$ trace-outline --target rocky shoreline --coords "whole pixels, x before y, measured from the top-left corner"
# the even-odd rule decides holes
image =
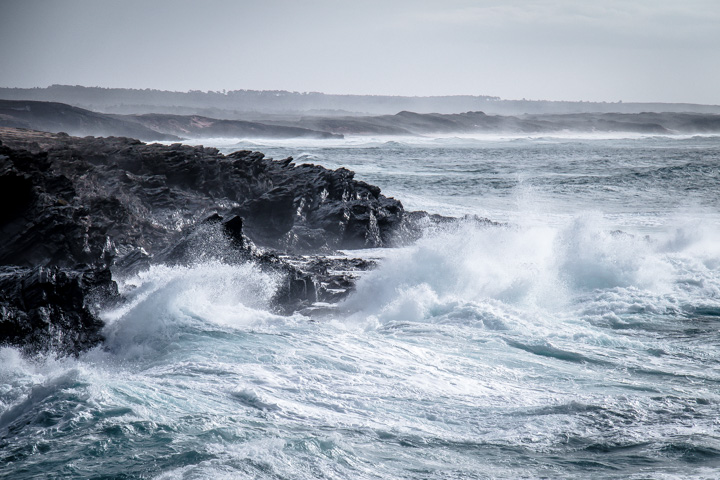
[[[281,315],[309,308],[317,302],[335,302],[353,287],[353,272],[372,268],[372,261],[324,256],[337,250],[388,246],[419,235],[420,224],[433,220],[426,213],[407,213],[400,202],[382,195],[379,188],[354,179],[354,173],[342,168],[332,171],[319,166],[294,164],[291,158],[275,161],[258,152],[240,151],[227,155],[203,146],[146,144],[126,137],[86,138],[0,127],[0,196],[3,206],[0,217],[0,344],[18,346],[28,353],[49,352],[72,355],[101,344],[103,323],[96,316],[102,307],[122,300],[112,275],[126,275],[158,263],[184,265],[208,259],[236,262],[254,261],[264,270],[279,273],[284,279],[273,304]]]

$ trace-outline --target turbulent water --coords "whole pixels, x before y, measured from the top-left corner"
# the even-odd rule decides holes
[[[472,221],[429,233],[414,245],[395,249],[347,253],[382,258],[378,268],[362,276],[356,291],[329,317],[274,316],[269,304],[278,280],[253,266],[205,262],[188,269],[157,266],[134,277],[117,279],[130,301],[119,309],[104,312],[108,344],[77,359],[25,359],[13,348],[0,348],[0,478],[265,478],[272,479],[631,478],[718,478],[720,472],[720,137],[639,137],[635,138],[463,138],[330,141],[300,144],[214,141],[225,150],[251,147],[274,157],[354,169],[359,178],[402,200],[407,208],[457,216],[476,215],[498,221],[501,226],[485,226]]]

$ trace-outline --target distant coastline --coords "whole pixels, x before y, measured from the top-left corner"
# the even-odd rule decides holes
[[[64,103],[29,100],[0,100],[0,127],[20,128],[81,136],[126,136],[148,141],[173,141],[191,139],[223,138],[236,139],[310,139],[317,140],[342,139],[345,135],[360,136],[423,136],[500,134],[506,135],[610,134],[625,133],[647,135],[673,135],[720,134],[720,114],[667,112],[623,113],[597,113],[499,115],[478,111],[467,111],[455,114],[405,112],[383,115],[308,115],[304,116],[264,114],[262,121],[254,120],[252,115],[234,119],[207,116],[199,114],[179,115],[163,113],[150,113],[114,114],[95,111]]]
[[[686,103],[659,103],[560,101],[532,100],[508,100],[493,96],[477,95],[429,96],[344,95],[276,90],[189,91],[181,92],[147,89],[108,88],[64,85],[52,85],[44,88],[16,88],[0,87],[0,99],[47,101],[58,102],[104,113],[127,114],[161,113],[183,115],[196,115],[233,120],[263,120],[265,114],[315,116],[376,115],[395,114],[401,111],[448,114],[479,111],[495,115],[549,114],[673,112],[720,114],[720,105],[705,105]]]

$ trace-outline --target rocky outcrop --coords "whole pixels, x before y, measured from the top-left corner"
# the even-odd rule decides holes
[[[0,268],[0,343],[20,346],[26,352],[31,354],[49,351],[65,354],[74,354],[97,345],[103,340],[102,331],[103,323],[95,316],[99,306],[118,299],[117,286],[112,280],[109,269],[82,267],[70,270],[57,267],[40,267],[28,268],[4,266]]]
[[[177,144],[165,146],[124,138],[81,138],[54,136],[55,143],[40,151],[22,151],[23,142],[3,137],[5,146],[0,147],[0,181],[8,185],[0,194],[12,209],[4,211],[2,232],[5,241],[0,247],[0,264],[71,266],[77,263],[89,263],[105,257],[119,259],[140,247],[152,256],[171,246],[192,228],[213,215],[229,218],[237,216],[243,219],[243,233],[259,245],[294,253],[305,253],[340,249],[385,246],[390,240],[393,229],[401,223],[404,210],[399,201],[382,196],[379,188],[353,179],[353,172],[342,168],[334,171],[312,165],[294,165],[291,158],[275,161],[258,152],[241,151],[225,156],[213,148]]]
[[[24,345],[29,351],[56,348],[64,352],[76,352],[100,342],[99,324],[93,315],[95,301],[114,298],[117,294],[108,269],[127,273],[155,262],[190,263],[199,259],[220,257],[227,261],[256,261],[262,267],[282,274],[286,279],[276,296],[277,311],[288,312],[307,307],[319,299],[331,299],[342,279],[333,280],[326,269],[319,274],[287,261],[282,255],[387,245],[404,223],[404,210],[399,201],[381,196],[380,189],[354,179],[347,169],[329,170],[315,165],[295,165],[290,158],[276,162],[257,152],[241,151],[225,156],[213,148],[182,145],[150,145],[128,138],[78,138],[65,135],[38,134],[6,129],[0,132],[0,202],[0,263],[3,277],[0,283],[0,342]]]
[[[397,200],[381,196],[379,188],[353,179],[355,173],[343,168],[330,172],[325,168],[313,165],[294,165],[291,158],[278,162],[254,162],[253,171],[264,187],[232,210],[245,219],[249,236],[258,243],[294,253],[301,253],[370,247],[381,247],[387,245],[394,230],[401,222],[403,213],[402,205]],[[231,159],[247,162],[247,158],[258,155],[245,150],[228,155]]]

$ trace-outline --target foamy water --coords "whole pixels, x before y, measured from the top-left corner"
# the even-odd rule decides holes
[[[129,302],[105,313],[107,344],[76,359],[27,360],[8,347],[0,350],[0,474],[12,478],[291,478],[715,478],[720,467],[720,263],[719,178],[720,140],[714,138],[547,139],[448,139],[383,142],[257,146],[277,158],[292,154],[297,160],[355,169],[360,179],[377,184],[413,207],[443,213],[475,214],[506,222],[503,226],[480,226],[471,221],[430,233],[413,245],[383,252],[379,267],[361,278],[356,291],[331,314],[316,318],[274,315],[269,307],[278,280],[254,266],[201,258],[194,267],[158,267],[118,281]],[[377,251],[348,253],[377,257]]]

